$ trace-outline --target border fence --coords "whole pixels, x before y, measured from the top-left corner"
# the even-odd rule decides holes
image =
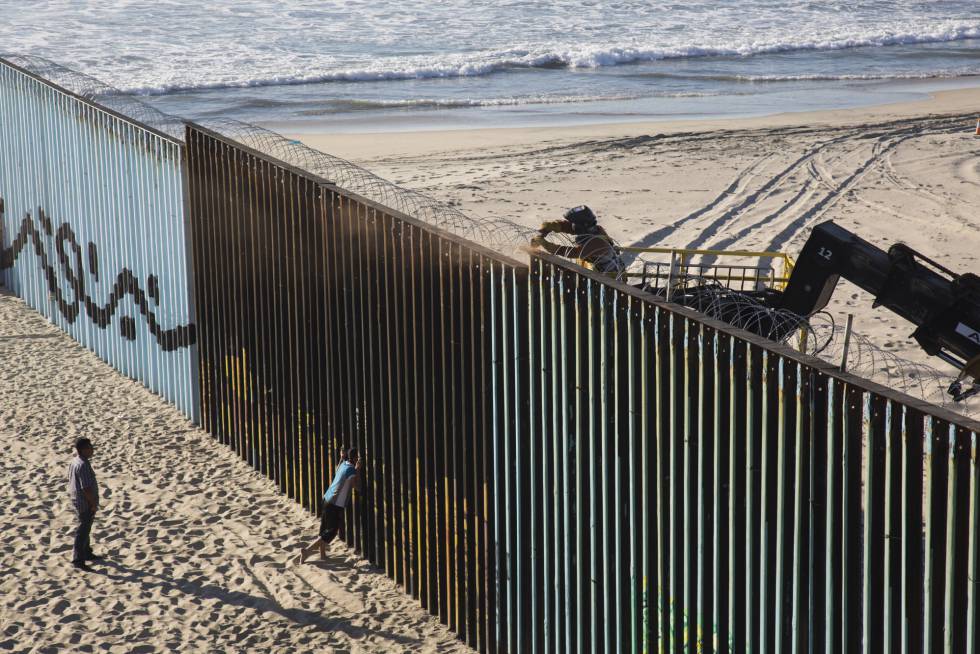
[[[530,536],[532,559],[523,583],[531,585],[531,631],[521,641],[539,651],[781,652],[974,652],[978,646],[976,577],[980,545],[976,423],[838,371],[828,364],[679,307],[656,302],[638,291],[546,255],[532,257],[530,282],[531,402],[536,408],[527,445],[531,483],[531,524],[544,526]]]
[[[291,168],[198,127],[188,127],[190,216],[194,231],[201,369],[203,426],[278,483],[282,491],[314,512],[343,446],[356,445],[367,463],[366,483],[355,497],[347,540],[477,649],[495,652],[505,640],[507,572],[515,557],[499,531],[514,501],[506,484],[516,472],[515,455],[527,409],[518,381],[526,373],[524,348],[527,267],[358,197],[308,173]]]
[[[550,255],[532,254],[527,266],[201,126],[186,125],[186,146],[0,62],[0,191],[6,202],[0,249],[5,284],[123,372],[148,380],[175,351],[189,361],[166,372],[183,394],[203,427],[313,512],[344,445],[357,445],[366,464],[365,481],[348,514],[347,541],[481,652],[977,652],[980,639],[976,582],[980,560],[980,493],[975,422],[905,396]],[[105,329],[114,318],[93,294],[118,270],[126,299],[111,306],[132,312],[117,338]],[[152,325],[184,326],[187,342],[170,351],[153,334]],[[86,208],[79,226],[66,220],[77,203]],[[138,311],[148,326],[131,340]],[[60,306],[79,307],[73,323]]]
[[[119,371],[139,381],[174,404],[193,420],[197,419],[197,390],[194,348],[195,336],[190,298],[184,221],[183,144],[170,136],[79,97],[0,58],[0,280],[27,303]]]

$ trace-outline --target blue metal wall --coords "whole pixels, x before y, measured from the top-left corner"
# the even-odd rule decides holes
[[[90,103],[0,59],[0,282],[113,367],[171,401],[196,423],[199,414],[194,345],[195,333],[189,297],[187,242],[185,236],[182,170],[184,154],[182,143]]]

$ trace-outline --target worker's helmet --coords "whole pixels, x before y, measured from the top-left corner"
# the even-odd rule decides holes
[[[588,206],[582,205],[570,209],[564,213],[564,218],[571,223],[576,232],[581,232],[593,227],[597,224],[597,218],[593,211]]]

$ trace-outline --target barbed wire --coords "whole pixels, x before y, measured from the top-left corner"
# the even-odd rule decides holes
[[[244,122],[227,119],[206,120],[202,125],[226,137],[295,167],[321,177],[346,190],[433,226],[507,255],[526,259],[524,252],[536,230],[503,218],[481,218],[463,212],[457,208],[423,193],[402,187],[339,157],[313,149],[299,141],[287,138],[273,131]]]
[[[346,160],[319,151],[270,130],[252,124],[229,119],[211,119],[202,125],[232,140],[329,181],[364,198],[393,209],[435,227],[518,259],[525,259],[531,243],[542,232],[505,218],[485,218],[472,215],[423,193],[399,186]],[[796,348],[837,364],[844,353],[844,330],[828,313],[805,317],[765,306],[766,290],[743,291],[729,288],[708,277],[686,276],[660,288],[640,283],[645,290],[772,341],[785,343],[797,336]],[[869,338],[852,330],[847,349],[847,369],[855,374],[966,415],[978,413],[978,401],[954,403],[945,391],[952,374],[902,358],[875,345]],[[0,58],[95,104],[100,105],[184,142],[186,130],[184,119],[164,113],[99,80],[46,59],[32,55],[0,54]],[[581,235],[550,231],[547,235],[552,246],[571,248],[581,256],[579,262],[619,281],[629,283],[632,278],[643,276],[651,262],[641,255],[623,255],[618,242],[607,234]]]
[[[693,309],[709,317],[777,342],[784,342],[794,334],[810,329],[807,319],[789,311],[769,308],[764,304],[765,291],[749,292],[734,290],[710,278],[698,277],[686,277],[678,281],[673,280],[663,287],[645,286],[646,291],[670,301]]]
[[[295,167],[326,179],[346,190],[400,212],[430,225],[520,260],[527,260],[526,249],[538,230],[506,218],[489,218],[477,216],[423,193],[397,185],[346,160],[317,150],[265,128],[241,121],[219,118],[202,121],[202,125],[226,137]],[[91,102],[133,119],[183,142],[187,126],[182,118],[166,114],[97,79],[38,56],[14,54],[0,54],[0,58]],[[574,241],[564,235],[558,235],[565,245],[574,245]]]
[[[410,216],[427,224],[482,245],[506,255],[526,259],[525,249],[537,230],[503,218],[484,218],[465,213],[457,208],[423,193],[399,186],[341,158],[321,152],[267,129],[245,122],[220,118],[202,122],[204,126],[224,136],[295,167],[326,179],[346,190]],[[0,58],[91,102],[133,119],[183,142],[187,126],[182,118],[166,114],[99,80],[41,57],[16,54],[0,54]]]
[[[829,312],[822,312],[806,317],[785,310],[769,308],[764,301],[776,290],[742,291],[729,288],[709,277],[692,276],[672,281],[670,286],[643,286],[644,290],[697,311],[709,317],[776,342],[782,342],[797,350],[839,367],[846,358],[844,369],[850,373],[968,417],[980,416],[980,398],[976,397],[956,403],[946,390],[956,374],[938,369],[927,364],[910,360],[880,347],[867,336],[852,329],[848,337],[846,327],[839,324]]]
[[[955,402],[946,390],[958,373],[938,369],[928,364],[910,360],[875,344],[870,337],[854,330],[847,336],[846,327],[832,323],[814,326],[814,334],[828,344],[818,355],[829,363],[839,366],[844,359],[846,341],[846,370],[852,374],[900,391],[928,402],[969,417],[977,417],[980,413],[980,404],[976,397],[960,402]]]
[[[48,81],[84,99],[141,123],[167,135],[181,142],[185,140],[185,123],[181,118],[164,113],[117,89],[93,77],[70,69],[47,59],[38,56],[0,53],[0,59],[20,68],[40,78]]]

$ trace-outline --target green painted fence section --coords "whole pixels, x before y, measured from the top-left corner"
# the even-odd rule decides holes
[[[681,308],[656,302],[639,291],[550,256],[532,257],[529,302],[532,425],[526,449],[530,472],[531,559],[518,585],[531,585],[530,632],[523,635],[524,651],[633,652],[954,652],[977,651],[978,496],[976,423],[835,370],[832,366]]]
[[[173,215],[187,216],[189,230],[173,229],[174,269],[187,270],[187,288],[169,289],[191,300],[197,346],[190,370],[175,371],[171,384],[200,402],[202,426],[313,512],[344,444],[361,448],[367,478],[348,513],[347,542],[481,652],[980,652],[980,610],[976,581],[980,564],[980,496],[976,441],[980,424],[839,371],[828,364],[703,317],[550,255],[531,254],[530,265],[514,261],[198,126],[188,125],[185,145],[168,143],[179,159],[181,203]],[[22,172],[11,164],[16,139],[0,140],[0,189],[24,187]],[[74,107],[78,99],[44,92],[42,107]],[[47,142],[51,160],[70,154],[70,139]],[[106,122],[142,135],[136,122],[106,113]],[[122,186],[106,200],[148,204]],[[126,231],[126,212],[110,223],[127,241],[140,236]],[[108,241],[98,246],[106,261],[124,254]],[[13,231],[0,232],[0,252],[13,252]],[[47,188],[73,188],[51,168]],[[70,199],[53,194],[44,201],[61,207]],[[25,116],[34,110],[17,97]]]

